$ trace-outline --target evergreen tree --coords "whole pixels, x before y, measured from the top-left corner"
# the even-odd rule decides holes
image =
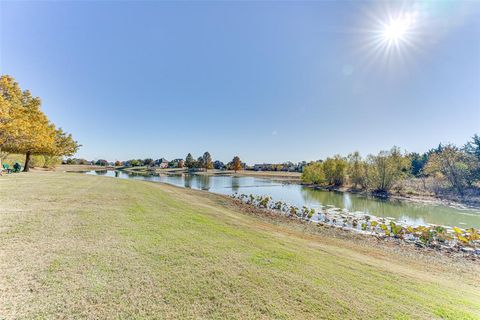
[[[185,162],[185,166],[190,169],[195,167],[195,161],[192,155],[190,154],[192,153],[188,153],[188,155],[186,157]]]
[[[204,168],[205,164],[204,166],[204,159],[203,157],[199,157],[196,162],[195,164],[195,168]]]
[[[467,143],[464,148],[465,152],[466,152],[474,156],[480,161],[480,136],[477,134],[476,134],[472,137],[472,141],[467,142]]]
[[[205,152],[203,155],[202,160],[202,166],[199,167],[206,169],[205,170],[205,171],[209,171],[207,170],[213,168],[213,165],[211,156],[209,152]]]

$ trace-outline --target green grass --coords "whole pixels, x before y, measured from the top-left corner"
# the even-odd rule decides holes
[[[333,239],[321,234],[302,232],[300,227],[277,223],[239,212],[227,198],[207,193],[145,182],[67,173],[39,173],[2,176],[0,182],[0,318],[43,319],[61,318],[120,319],[199,319],[437,319],[480,319],[479,266],[474,262],[445,265],[433,258],[404,255],[377,246],[370,248],[348,239]]]

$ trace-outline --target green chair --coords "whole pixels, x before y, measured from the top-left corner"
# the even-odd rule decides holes
[[[18,162],[14,164],[13,168],[13,172],[16,173],[20,172],[22,167],[21,166]]]
[[[9,164],[5,163],[3,165],[3,170],[7,172],[7,173],[11,173],[11,170]]]

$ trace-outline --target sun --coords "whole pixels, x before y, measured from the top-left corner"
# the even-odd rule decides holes
[[[407,17],[399,18],[390,20],[389,23],[384,25],[384,29],[382,34],[384,41],[391,43],[393,42],[396,43],[406,40],[409,30],[411,23],[410,19]]]
[[[425,17],[415,7],[391,8],[388,4],[393,2],[388,2],[387,6],[373,10],[368,10],[365,15],[368,20],[369,26],[362,29],[363,36],[358,38],[359,51],[363,52],[366,61],[368,66],[383,67],[388,67],[390,71],[394,70],[398,71],[403,66],[421,52],[425,41],[425,35],[424,31],[425,25]]]

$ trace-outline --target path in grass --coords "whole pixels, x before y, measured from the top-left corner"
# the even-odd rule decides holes
[[[0,318],[98,318],[102,319],[133,318],[185,319],[189,318],[228,319],[253,319],[257,318],[296,319],[429,319],[436,318],[459,319],[480,319],[480,288],[478,284],[478,265],[469,263],[469,269],[455,268],[417,259],[396,256],[393,252],[377,248],[367,249],[350,241],[305,234],[287,226],[275,224],[235,211],[226,198],[209,193],[144,182],[68,173],[30,173],[0,177]]]

